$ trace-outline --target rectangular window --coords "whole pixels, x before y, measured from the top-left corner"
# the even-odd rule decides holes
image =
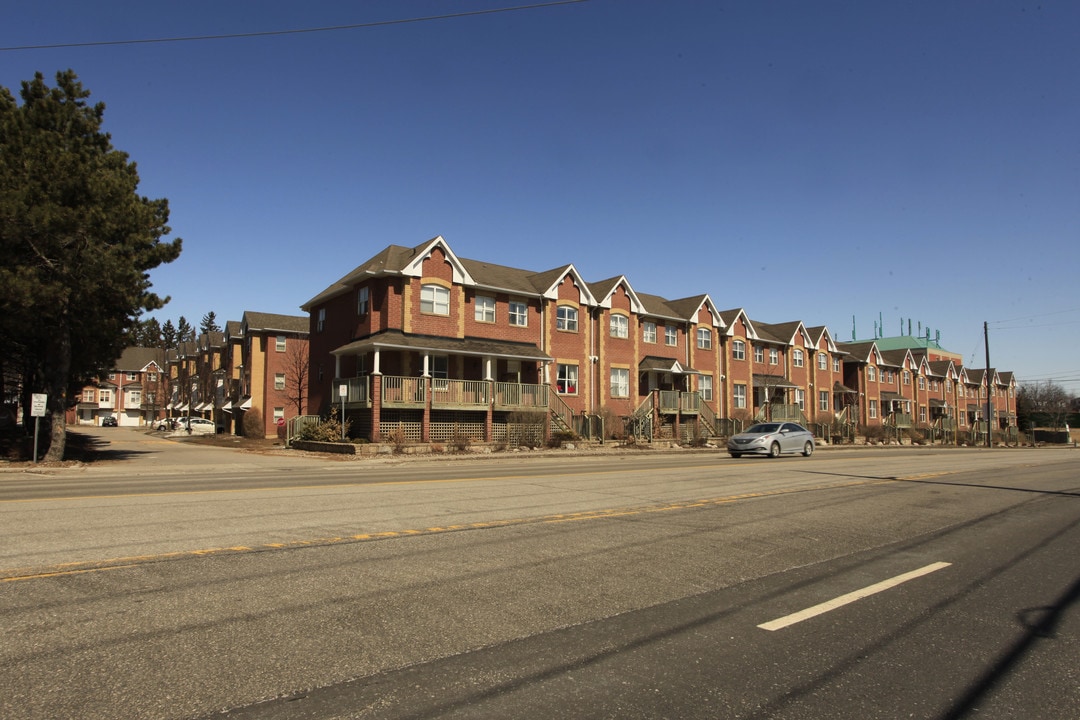
[[[872,366],[867,366],[867,380],[871,382],[876,382],[876,369]]]
[[[643,341],[647,343],[657,343],[657,327],[655,322],[647,321],[643,323]]]
[[[610,377],[611,397],[616,398],[622,398],[629,397],[629,370],[625,368],[611,368]]]
[[[574,364],[558,364],[556,389],[559,394],[576,395],[578,383],[578,365]]]
[[[509,301],[509,322],[511,326],[527,327],[528,313],[527,304],[519,301]]]
[[[677,329],[673,326],[665,326],[665,344],[668,346],[673,346],[677,345]]]
[[[83,402],[91,403],[95,401],[96,391],[92,389],[84,390],[83,397]]]
[[[759,346],[754,346],[753,350],[754,354],[754,362],[759,363],[764,363],[764,351],[763,347]]]
[[[819,391],[819,410],[824,411],[829,411],[829,391]]]
[[[610,317],[610,333],[611,337],[620,338],[628,338],[628,318],[624,315],[612,314]]]
[[[275,348],[277,352],[285,352],[286,348],[286,336],[282,335],[276,336]]]
[[[911,385],[911,376],[910,371],[904,370],[902,374],[902,380],[904,385]]]
[[[745,342],[741,340],[735,340],[732,345],[732,355],[734,360],[745,360]]]
[[[358,289],[357,294],[357,314],[361,316],[369,314],[369,288],[365,286]]]
[[[733,391],[734,407],[738,409],[745,409],[747,406],[747,394],[746,396],[747,386],[743,384],[735,384],[733,387]]]
[[[129,391],[129,397],[128,406],[138,406],[141,402],[141,391],[137,390]]]
[[[285,409],[284,407],[275,407],[273,411],[273,418],[275,425],[279,421],[284,419]]]
[[[837,373],[841,371],[841,361],[839,357],[834,357],[832,363],[833,371]]]
[[[147,375],[147,381],[152,383],[157,382],[157,373],[155,372],[148,372]]]
[[[868,413],[870,418],[877,418],[878,406],[878,400],[869,400],[869,409]]]
[[[129,371],[125,373],[125,379],[128,381],[133,381],[137,380],[137,373]]]
[[[698,349],[708,350],[712,348],[712,331],[708,328],[698,328],[697,333],[697,345]]]
[[[824,353],[818,353],[818,363],[818,369],[823,371],[827,370],[828,360],[828,356]]]
[[[800,388],[795,388],[795,403],[799,406],[801,410],[805,411],[805,394],[804,390]]]
[[[770,365],[777,365],[779,360],[779,352],[775,349],[769,349],[769,361]]]
[[[700,375],[698,386],[702,401],[711,401],[713,398],[713,378],[709,375]]]
[[[438,285],[428,284],[421,287],[421,299],[420,308],[422,313],[441,315],[449,315],[449,300],[450,296],[449,289]]]
[[[496,322],[496,302],[493,297],[485,296],[477,296],[475,299],[475,312],[474,317],[477,322],[492,323]]]
[[[577,308],[566,306],[559,306],[557,309],[557,330],[568,332],[578,332],[578,312]]]
[[[317,316],[317,332],[323,332],[325,328],[325,320],[326,312],[325,308],[319,308]]]
[[[927,422],[927,410],[925,406],[919,405],[919,419],[921,423]]]
[[[800,368],[804,366],[804,352],[800,349],[794,349],[792,353],[792,362],[794,367],[798,367]]]
[[[922,390],[926,389],[926,381],[924,377],[920,375],[918,379],[918,386],[920,390]]]
[[[111,402],[111,391],[103,389],[99,393],[99,402],[103,403],[107,403]]]
[[[286,382],[284,373],[275,373],[274,388],[276,390],[284,390]]]

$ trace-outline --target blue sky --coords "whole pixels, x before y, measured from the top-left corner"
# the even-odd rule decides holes
[[[72,68],[106,110],[106,129],[139,166],[143,195],[170,199],[172,233],[185,241],[180,259],[151,273],[156,291],[173,299],[157,317],[239,319],[245,310],[300,315],[299,306],[388,244],[414,245],[441,234],[460,256],[540,271],[572,262],[588,281],[624,274],[638,291],[674,299],[708,292],[720,308],[744,307],[754,320],[828,325],[838,340],[871,339],[880,316],[887,336],[927,326],[970,365],[983,367],[983,321],[989,322],[992,364],[1027,381],[1052,379],[1080,393],[1080,297],[1076,290],[1080,241],[1080,2],[1058,2],[589,0],[547,7],[320,32],[178,42],[0,50],[0,85],[13,90],[39,70],[51,81],[57,70]],[[513,7],[497,0],[369,0],[365,2],[196,0],[179,3],[39,0],[5,7],[0,47],[225,35],[378,23]]]

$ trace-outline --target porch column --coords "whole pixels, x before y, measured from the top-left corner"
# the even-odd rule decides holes
[[[424,359],[424,376],[420,379],[424,389],[424,405],[422,418],[421,437],[421,442],[430,443],[430,434],[431,412],[433,389],[433,379],[427,374],[428,356],[425,352]]]
[[[381,355],[381,351],[376,348],[373,353],[373,364],[372,375],[381,375],[380,363]]]
[[[492,375],[493,358],[489,356],[484,356],[483,360],[484,368],[484,380],[487,386],[488,396],[486,406],[484,436],[485,441],[490,442],[494,442],[493,431],[493,420],[495,396],[495,381]]]
[[[430,377],[430,354],[427,350],[422,353],[422,377]]]
[[[341,377],[340,364],[340,355],[334,355],[334,378],[336,379]]]
[[[657,388],[651,389],[652,397],[652,411],[651,409],[653,430],[652,435],[653,439],[655,439],[660,431],[660,411],[659,394],[660,390]]]
[[[379,441],[381,437],[381,408],[382,386],[382,376],[378,369],[378,351],[376,351],[375,360],[376,371],[370,376],[371,408],[371,435],[370,439],[373,443]]]

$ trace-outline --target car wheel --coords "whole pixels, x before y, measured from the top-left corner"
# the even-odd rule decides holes
[[[741,457],[741,453],[732,452],[728,454],[733,458],[737,458],[736,459]]]
[[[807,457],[811,456],[814,450],[813,443],[808,440],[804,445],[802,453],[803,457]]]
[[[778,457],[781,452],[781,448],[779,442],[774,441],[770,447],[769,452],[769,457],[774,458]]]

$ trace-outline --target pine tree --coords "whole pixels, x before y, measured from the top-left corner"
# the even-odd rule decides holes
[[[216,314],[212,311],[210,311],[203,316],[200,326],[200,333],[205,334],[212,332],[221,332],[221,327],[216,322]]]
[[[0,88],[0,280],[0,341],[17,343],[28,351],[24,391],[44,391],[49,396],[50,444],[44,460],[62,460],[66,438],[65,418],[69,389],[113,364],[129,340],[141,312],[161,308],[167,300],[150,291],[149,270],[179,257],[181,240],[162,241],[170,233],[168,202],[139,196],[136,165],[111,144],[111,135],[102,131],[104,104],[88,105],[89,90],[85,90],[72,70],[57,72],[55,88],[48,88],[41,73],[21,84],[21,105],[7,88]]]
[[[195,334],[194,330],[185,317],[186,316],[181,315],[178,320],[177,329],[177,343],[191,342],[195,340]]]
[[[161,326],[162,347],[166,349],[176,349],[178,341],[178,333],[170,318]]]

